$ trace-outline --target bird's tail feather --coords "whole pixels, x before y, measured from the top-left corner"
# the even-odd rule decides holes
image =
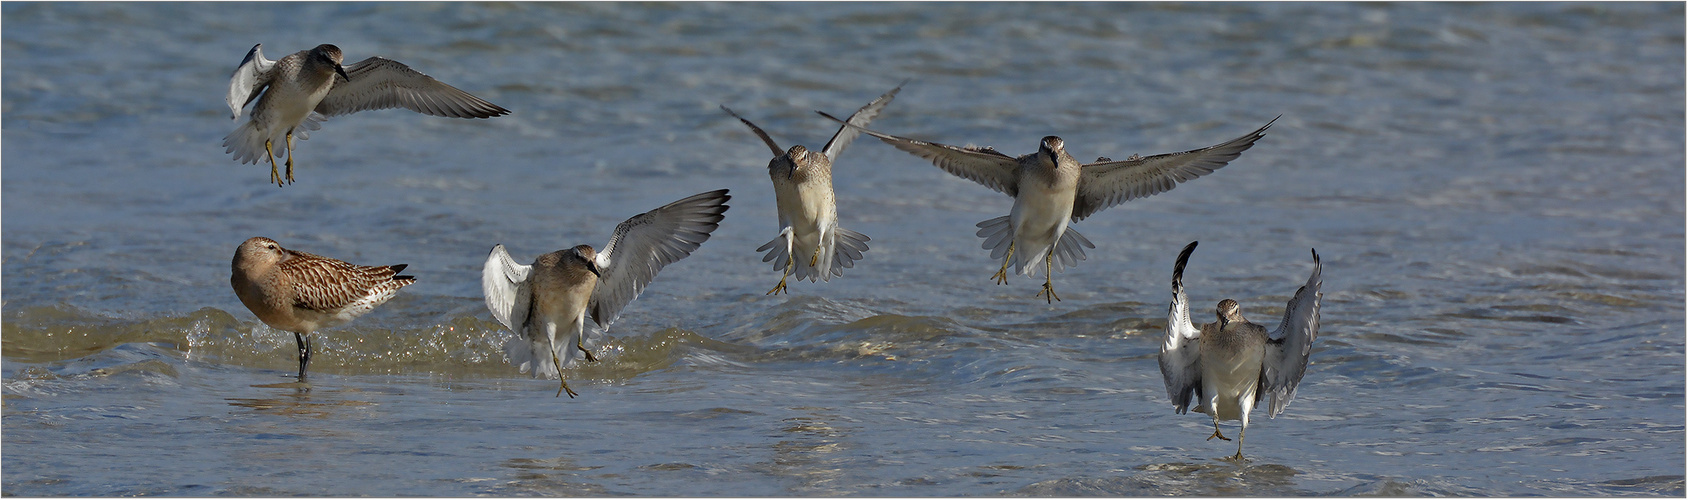
[[[248,120],[226,136],[222,144],[226,149],[226,153],[234,154],[234,160],[240,163],[250,164],[268,161],[264,143],[272,138],[259,128],[256,121]],[[272,148],[280,154],[287,149],[277,142],[272,142]]]
[[[505,342],[504,349],[507,360],[510,364],[517,367],[520,373],[527,373],[536,378],[553,378],[558,374],[550,360],[550,345],[548,340],[541,339],[533,342],[523,337],[517,337]]]
[[[853,268],[854,262],[863,258],[863,253],[869,249],[867,243],[871,239],[862,233],[842,228],[834,228],[832,232],[833,236],[832,256],[830,268],[830,276],[842,276],[843,270],[847,268]]]
[[[309,132],[320,129],[327,117],[312,111],[306,119],[293,129],[293,137],[295,144],[291,145],[282,144],[287,139],[285,130],[271,132],[260,129],[258,120],[248,120],[226,136],[222,144],[226,149],[226,153],[233,153],[235,161],[246,164],[263,163],[268,161],[265,145],[266,140],[271,142],[271,148],[277,160],[284,159],[288,153],[289,148],[296,146],[297,141],[309,139]]]

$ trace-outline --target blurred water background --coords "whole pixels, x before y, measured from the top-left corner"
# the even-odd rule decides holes
[[[3,493],[10,495],[1215,495],[1684,495],[1684,13],[1682,3],[1347,4],[949,3],[658,4],[5,3],[3,12]],[[866,259],[831,284],[792,283],[789,295],[764,296],[779,277],[753,250],[777,232],[765,147],[716,107],[726,103],[787,145],[822,146],[836,127],[812,111],[846,114],[905,79],[913,79],[874,125],[889,133],[1023,154],[1054,134],[1080,159],[1182,151],[1222,142],[1284,115],[1257,146],[1218,173],[1103,212],[1075,225],[1099,247],[1055,280],[1062,303],[1044,304],[1034,278],[997,286],[972,224],[1007,213],[1012,200],[864,137],[835,164],[842,225],[873,237]],[[601,362],[567,370],[580,399],[552,398],[556,383],[522,377],[502,359],[503,331],[482,305],[478,276],[488,248],[503,242],[519,260],[580,243],[602,245],[618,221],[688,194],[730,187],[728,218],[697,254],[666,269],[608,332]],[[1319,250],[1324,260],[1323,329],[1297,400],[1275,420],[1257,411],[1241,462],[1222,461],[1235,443],[1209,442],[1206,417],[1172,414],[1156,365],[1174,256],[1189,241],[1200,240],[1185,281],[1200,309],[1231,296],[1255,322],[1273,324]],[[514,111],[496,120],[453,120],[391,110],[334,118],[298,148],[296,185],[267,185],[267,165],[236,165],[218,144],[234,126],[223,101],[229,74],[255,42],[273,59],[321,43],[337,43],[352,61],[382,54]],[[251,235],[362,264],[407,263],[420,281],[374,313],[318,336],[311,391],[286,388],[296,360],[292,336],[261,325],[227,285],[233,249]]]

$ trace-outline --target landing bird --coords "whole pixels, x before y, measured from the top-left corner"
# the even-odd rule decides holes
[[[511,363],[537,378],[555,376],[561,381],[558,397],[566,391],[572,398],[579,394],[568,387],[559,370],[574,360],[576,351],[594,363],[597,359],[584,344],[585,322],[588,311],[600,328],[608,328],[624,306],[636,298],[661,268],[689,255],[711,236],[728,207],[728,189],[700,193],[633,217],[618,225],[609,241],[600,252],[585,244],[539,256],[531,266],[518,264],[500,243],[493,247],[483,269],[483,291],[488,308],[500,323],[521,336],[503,346]],[[558,336],[573,348],[559,347]],[[538,361],[549,358],[554,362],[550,366]]]
[[[1269,334],[1265,327],[1245,320],[1235,299],[1223,299],[1216,307],[1217,322],[1194,326],[1191,321],[1188,298],[1183,289],[1182,274],[1189,257],[1198,244],[1194,241],[1183,249],[1175,264],[1173,280],[1173,299],[1168,312],[1167,334],[1158,359],[1168,393],[1177,414],[1187,413],[1192,397],[1197,404],[1193,411],[1211,416],[1215,430],[1209,439],[1230,440],[1221,434],[1218,425],[1219,420],[1240,421],[1237,454],[1231,459],[1242,460],[1242,443],[1251,411],[1263,397],[1269,396],[1268,415],[1274,418],[1294,399],[1297,386],[1306,371],[1311,345],[1318,335],[1322,279],[1319,255],[1313,250],[1314,269],[1307,281],[1288,302],[1281,324]]]
[[[265,58],[258,43],[249,52],[231,76],[227,102],[237,121],[244,107],[256,99],[249,120],[226,137],[222,145],[240,163],[260,163],[259,151],[265,152],[272,167],[271,181],[281,186],[284,180],[277,170],[273,142],[283,142],[286,159],[285,183],[292,183],[294,136],[308,140],[308,132],[319,129],[326,118],[366,110],[402,107],[428,115],[464,118],[487,118],[509,114],[507,110],[414,70],[402,63],[379,57],[374,57],[343,67],[343,54],[337,46],[325,44],[272,61]]]
[[[1102,156],[1097,162],[1081,165],[1065,151],[1063,139],[1053,136],[1043,137],[1037,152],[1012,158],[989,147],[959,147],[894,136],[859,127],[863,131],[898,149],[927,160],[950,173],[1014,197],[1015,201],[1010,215],[982,221],[977,236],[986,239],[981,248],[991,250],[992,259],[1003,259],[1002,267],[992,278],[999,284],[1006,284],[1010,263],[1023,275],[1033,275],[1035,263],[1042,259],[1046,281],[1040,293],[1049,302],[1060,300],[1053,290],[1051,272],[1063,269],[1087,258],[1083,249],[1096,246],[1068,225],[1114,205],[1171,190],[1179,183],[1209,174],[1226,165],[1259,140],[1275,120],[1242,137],[1202,149],[1143,157],[1134,155],[1120,162]],[[843,122],[823,112],[823,116]]]
[[[310,334],[315,331],[335,327],[366,313],[395,296],[398,290],[415,282],[414,276],[396,275],[408,265],[374,266],[359,266],[335,259],[283,248],[270,238],[252,237],[239,246],[232,261],[231,285],[242,303],[265,324],[274,329],[294,332],[299,353],[299,381],[304,382],[310,357]]]
[[[842,126],[818,154],[798,144],[784,151],[759,127],[722,105],[722,109],[745,124],[768,146],[775,156],[767,166],[774,187],[780,227],[779,236],[758,248],[757,252],[767,252],[762,262],[773,261],[775,268],[783,271],[778,285],[766,294],[772,295],[786,290],[786,278],[795,272],[796,280],[826,281],[835,276],[841,276],[845,268],[851,268],[868,248],[866,235],[839,226],[832,180],[832,162],[861,133],[856,128]],[[900,85],[861,108],[849,117],[849,123],[864,127],[889,104],[900,90]],[[807,264],[796,264],[800,259],[792,257],[808,255]]]

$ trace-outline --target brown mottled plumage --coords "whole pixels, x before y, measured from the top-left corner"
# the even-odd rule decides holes
[[[254,236],[241,244],[232,261],[231,285],[243,304],[263,322],[273,328],[293,332],[299,347],[299,378],[304,381],[310,356],[309,333],[346,323],[392,298],[398,290],[415,282],[415,277],[396,275],[407,265],[379,266],[359,266],[335,259],[283,248],[273,240]]]

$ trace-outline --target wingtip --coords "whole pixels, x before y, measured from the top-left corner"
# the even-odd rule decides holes
[[[1189,258],[1200,241],[1193,241],[1182,249],[1175,263],[1173,282],[1174,288],[1181,287],[1181,278]]]

